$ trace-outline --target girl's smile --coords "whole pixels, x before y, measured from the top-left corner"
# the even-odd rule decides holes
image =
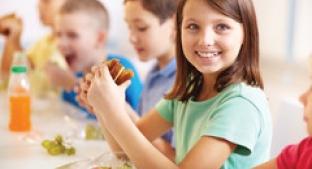
[[[198,70],[204,74],[215,74],[212,76],[216,76],[221,71],[231,66],[237,58],[242,45],[244,36],[242,24],[226,16],[212,8],[211,6],[207,5],[205,1],[200,0],[198,1],[187,1],[183,13],[183,18],[181,26],[181,33],[182,45],[184,54],[188,61],[194,65]],[[205,13],[205,15],[201,14]]]

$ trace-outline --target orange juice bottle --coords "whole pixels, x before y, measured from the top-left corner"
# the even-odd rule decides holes
[[[31,104],[30,85],[27,73],[27,66],[22,64],[14,64],[14,60],[11,68],[11,72],[8,87],[9,108],[10,112],[10,118],[9,127],[10,131],[20,132],[29,131],[31,128]],[[14,56],[14,59],[26,59],[19,55],[21,55],[20,53],[18,56]]]

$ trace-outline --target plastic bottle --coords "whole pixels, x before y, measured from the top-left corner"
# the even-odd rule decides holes
[[[22,53],[19,52],[14,54],[14,57],[12,62],[10,78],[9,77],[8,92],[9,104],[10,118],[9,127],[10,131],[19,132],[29,131],[31,128],[31,119],[30,121],[31,113],[31,101],[30,84],[28,75],[27,71],[28,69],[26,56]]]

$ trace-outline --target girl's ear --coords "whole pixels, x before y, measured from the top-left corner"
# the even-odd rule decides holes
[[[101,30],[98,34],[98,38],[97,42],[99,42],[97,44],[102,47],[105,46],[108,38],[108,31],[104,30]]]

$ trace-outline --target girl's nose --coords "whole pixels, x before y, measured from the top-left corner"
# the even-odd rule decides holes
[[[208,28],[204,30],[203,30],[201,34],[200,33],[200,37],[199,44],[205,46],[209,46],[214,45],[215,41],[215,35],[212,29]]]

